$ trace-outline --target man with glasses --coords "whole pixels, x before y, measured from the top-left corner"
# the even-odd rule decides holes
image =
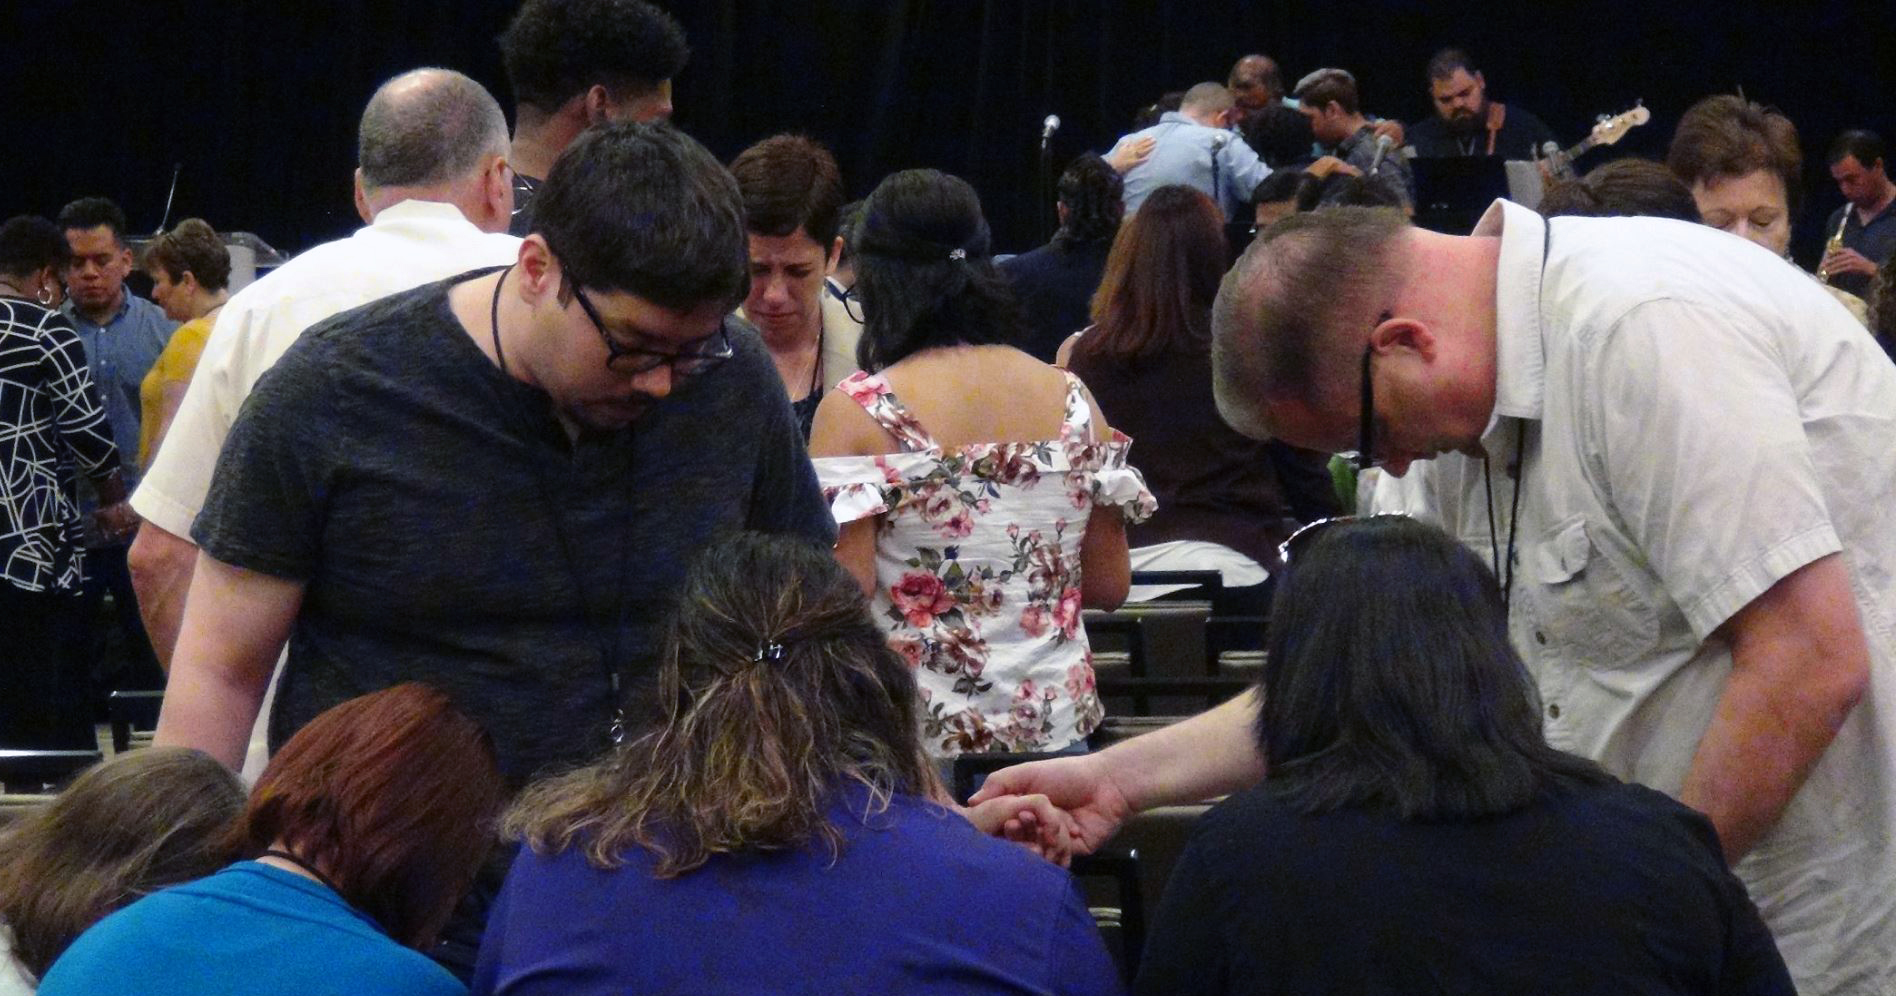
[[[233,428],[194,536],[203,548],[177,649],[157,741],[197,747],[235,764],[279,644],[290,648],[269,731],[276,745],[329,705],[372,690],[416,679],[445,690],[492,734],[502,770],[516,782],[595,757],[624,732],[623,705],[650,675],[659,621],[694,552],[716,534],[740,530],[786,532],[828,545],[834,531],[779,381],[754,331],[727,316],[748,288],[745,224],[735,181],[699,144],[665,125],[623,124],[590,130],[555,165],[538,195],[534,226],[510,264],[396,294],[311,329],[260,381]]]
[[[1550,743],[1597,761],[1617,776],[1669,793],[1707,815],[1805,993],[1896,992],[1896,673],[1896,537],[1886,520],[1896,496],[1896,370],[1843,307],[1791,267],[1706,227],[1654,218],[1543,218],[1503,200],[1467,238],[1415,230],[1391,212],[1346,208],[1295,216],[1265,233],[1226,278],[1214,316],[1215,387],[1221,412],[1240,431],[1334,452],[1354,447],[1398,476],[1427,460],[1419,508],[1489,561],[1508,601],[1510,634],[1535,683]],[[987,792],[1042,791],[1073,812],[1094,846],[1131,810],[1235,789],[1262,777],[1266,761],[1245,745],[1257,705],[1248,696],[1187,723],[1073,763],[997,773]]]

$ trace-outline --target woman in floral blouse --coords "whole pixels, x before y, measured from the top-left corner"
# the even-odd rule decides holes
[[[976,195],[965,181],[931,170],[911,170],[888,177],[867,200],[856,236],[859,280],[852,291],[866,313],[859,358],[864,369],[826,396],[817,413],[810,451],[841,528],[836,557],[861,581],[892,644],[918,671],[926,746],[937,758],[982,751],[1053,751],[1077,748],[1103,717],[1080,609],[1117,607],[1130,581],[1124,525],[1151,515],[1155,502],[1126,459],[1130,440],[1108,429],[1079,380],[1010,346],[1024,335],[1019,309],[988,259],[989,235]]]

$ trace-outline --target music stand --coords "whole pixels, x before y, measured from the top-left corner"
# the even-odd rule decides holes
[[[1500,157],[1480,156],[1419,157],[1411,161],[1417,191],[1414,223],[1419,227],[1446,234],[1467,235],[1495,200],[1508,197],[1510,191],[1504,162]]]

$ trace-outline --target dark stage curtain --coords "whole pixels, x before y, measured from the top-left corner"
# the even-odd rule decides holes
[[[1120,0],[672,0],[695,51],[677,85],[678,123],[727,160],[752,141],[778,131],[801,131],[833,146],[854,197],[891,170],[928,165],[966,176],[982,194],[1001,250],[1027,249],[1042,237],[1035,176],[1040,119],[1057,112],[1065,124],[1054,140],[1055,170],[1080,151],[1104,149],[1158,93],[1223,76],[1238,55],[1257,50],[1276,56],[1290,79],[1321,65],[1344,65],[1359,76],[1367,111],[1411,121],[1429,113],[1421,67],[1435,47],[1461,43],[1483,64],[1494,96],[1533,109],[1568,142],[1579,140],[1596,114],[1619,111],[1643,96],[1654,120],[1609,153],[1661,155],[1678,114],[1700,96],[1741,86],[1751,98],[1778,105],[1800,126],[1807,159],[1805,208],[1797,230],[1800,251],[1814,254],[1824,213],[1841,203],[1821,160],[1832,136],[1851,125],[1896,132],[1896,22],[1885,4],[1823,0],[1792,4],[1598,2],[1478,6],[1384,0],[1332,3],[1211,0],[1160,4]],[[0,6],[0,93],[5,93],[11,148],[0,161],[1,212],[52,212],[71,197],[99,192],[121,200],[138,231],[156,226],[174,162],[183,167],[172,219],[199,214],[221,229],[249,229],[290,250],[344,234],[358,224],[349,197],[356,116],[377,82],[401,70],[434,63],[468,71],[511,105],[494,42],[516,0],[412,0],[60,2],[27,0]]]

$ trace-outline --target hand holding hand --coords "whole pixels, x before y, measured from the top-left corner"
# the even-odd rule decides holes
[[[961,810],[962,814],[983,833],[1000,837],[1022,845],[1047,860],[1064,867],[1069,864],[1073,850],[1073,832],[1071,819],[1042,794],[997,796]]]
[[[982,787],[969,801],[974,808],[998,797],[1042,795],[1067,818],[1073,837],[1072,846],[1075,853],[1092,853],[1105,844],[1133,813],[1133,808],[1109,772],[1108,764],[1097,754],[1038,761],[1003,769],[990,775]]]

